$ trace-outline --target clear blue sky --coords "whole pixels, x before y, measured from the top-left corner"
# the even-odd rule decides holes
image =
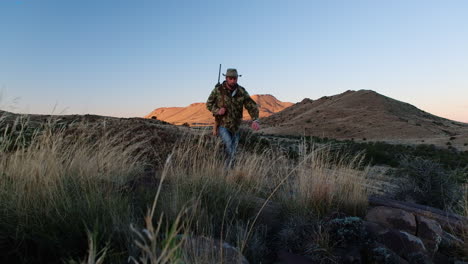
[[[347,90],[370,89],[399,100],[406,101],[428,112],[468,123],[468,1],[395,0],[389,1],[354,1],[350,0],[292,1],[191,1],[49,0],[1,0],[0,6],[0,89],[3,95],[0,101],[0,108],[31,113],[51,113],[56,105],[55,113],[79,114],[90,113],[115,116],[143,116],[159,106],[185,106],[194,102],[204,102],[216,82],[219,62],[225,67],[236,67],[243,76],[239,81],[251,94],[272,94],[282,101],[298,102],[306,97],[313,99],[343,92]]]

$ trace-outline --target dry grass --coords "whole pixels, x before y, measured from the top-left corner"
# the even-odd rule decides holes
[[[466,258],[468,258],[468,226],[465,226],[461,231],[461,237],[463,241],[462,247],[461,250],[462,255]],[[462,215],[468,219],[468,184],[465,184],[463,189],[463,193],[464,193],[462,202],[463,206]]]
[[[282,152],[267,150],[261,153],[240,151],[233,170],[227,170],[224,166],[221,142],[202,136],[196,137],[187,137],[176,145],[165,167],[169,184],[172,188],[166,204],[168,214],[175,216],[185,205],[190,204],[191,212],[196,220],[191,227],[191,233],[201,236],[212,237],[227,241],[252,258],[253,248],[260,252],[263,245],[251,245],[262,234],[257,232],[257,218],[262,209],[255,205],[250,197],[257,196],[265,199],[264,207],[270,199],[281,203],[288,213],[296,214],[313,213],[320,217],[334,210],[343,210],[354,215],[363,214],[367,205],[366,177],[367,171],[358,170],[362,157],[347,158],[332,154],[331,145],[315,146],[310,149],[304,149],[299,162],[291,161]]]
[[[367,180],[368,166],[364,170],[360,170],[363,160],[363,155],[359,155],[352,157],[347,157],[346,153],[333,154],[332,150],[333,146],[329,144],[316,146],[312,145],[311,149],[306,149],[306,144],[303,144],[300,162],[293,169],[295,172],[287,183],[283,192],[283,199],[290,201],[295,201],[296,204],[306,209],[311,209],[319,215],[323,215],[327,213],[332,209],[343,211],[353,215],[360,215],[364,213],[367,207],[368,193],[366,188]]]
[[[116,242],[113,246],[121,250],[127,247],[130,240],[128,227],[134,218],[129,196],[119,193],[126,182],[140,172],[141,168],[138,158],[132,154],[138,145],[124,147],[119,141],[120,135],[109,135],[104,132],[100,138],[84,135],[68,135],[65,130],[55,130],[49,125],[28,135],[21,127],[27,127],[18,123],[5,133],[0,142],[0,240],[10,241],[3,252],[8,252],[9,256],[16,256],[25,262],[43,259],[70,257],[82,254],[86,244],[86,228],[99,234],[104,242],[112,238]],[[40,248],[29,256],[22,253],[32,247]],[[89,127],[86,129],[101,129],[97,127]]]
[[[88,245],[88,263],[100,263],[105,258],[113,262],[119,261],[129,256],[134,263],[203,263],[207,258],[215,262],[222,261],[227,255],[221,245],[218,252],[201,254],[200,248],[191,249],[186,238],[210,238],[208,245],[227,242],[254,262],[261,260],[266,250],[266,231],[256,223],[261,209],[252,201],[251,197],[262,197],[266,201],[273,200],[279,202],[288,213],[312,212],[319,217],[333,210],[340,210],[359,215],[367,206],[366,171],[358,170],[362,157],[345,158],[344,154],[333,154],[331,145],[322,145],[303,150],[299,161],[290,160],[284,153],[270,149],[259,153],[240,150],[234,169],[229,170],[224,167],[223,150],[220,141],[206,136],[184,136],[174,147],[163,168],[161,180],[155,196],[153,187],[148,185],[146,189],[154,198],[153,203],[145,217],[139,213],[133,200],[142,193],[126,193],[126,183],[135,179],[142,171],[141,157],[135,154],[147,142],[129,143],[121,141],[129,137],[128,132],[114,133],[100,126],[83,125],[80,131],[99,130],[99,137],[94,133],[70,133],[65,129],[52,129],[48,126],[27,135],[19,121],[16,127],[3,135],[0,141],[0,240],[14,241],[13,245],[19,247],[16,257],[29,249],[23,245],[34,245],[44,249],[34,256],[24,257],[23,261],[54,258],[60,259],[84,255]],[[87,229],[96,234],[96,239],[89,242],[85,235]],[[95,252],[104,243],[110,247],[101,254]],[[151,201],[143,199],[147,208]]]

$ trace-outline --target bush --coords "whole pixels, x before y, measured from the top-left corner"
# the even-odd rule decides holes
[[[399,183],[400,189],[396,196],[401,199],[413,199],[416,203],[453,211],[459,201],[462,197],[462,191],[459,182],[465,172],[446,170],[440,164],[433,161],[415,157],[405,157],[400,163],[400,167],[395,171],[396,175],[402,179]]]

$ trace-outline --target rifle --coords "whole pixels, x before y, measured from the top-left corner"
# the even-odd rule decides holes
[[[215,123],[213,127],[213,132],[211,133],[215,136],[217,136],[219,133],[219,127],[221,123],[222,116],[216,115],[215,116]],[[221,63],[219,66],[218,78],[218,82],[216,86],[216,88],[220,90],[222,101],[222,107],[225,107],[224,93],[220,87],[220,81],[221,67]]]
[[[221,68],[221,64],[219,65],[218,80],[217,85],[220,85],[220,80]]]

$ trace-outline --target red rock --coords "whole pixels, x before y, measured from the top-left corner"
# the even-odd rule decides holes
[[[442,240],[443,231],[440,225],[437,221],[421,216],[417,216],[417,222],[418,226],[416,235],[423,240],[424,243],[429,252],[433,253],[437,252],[440,244]]]
[[[403,210],[399,209],[382,206],[378,206],[373,208],[369,210],[365,218],[365,220],[376,223],[380,224],[387,227],[404,231],[409,233],[413,235],[416,234],[416,220],[414,215]]]
[[[417,263],[426,263],[430,260],[427,255],[427,251],[424,244],[421,239],[406,232],[402,231],[395,230],[391,230],[379,236],[380,242],[400,256],[407,260],[411,263],[415,258],[419,259]]]

